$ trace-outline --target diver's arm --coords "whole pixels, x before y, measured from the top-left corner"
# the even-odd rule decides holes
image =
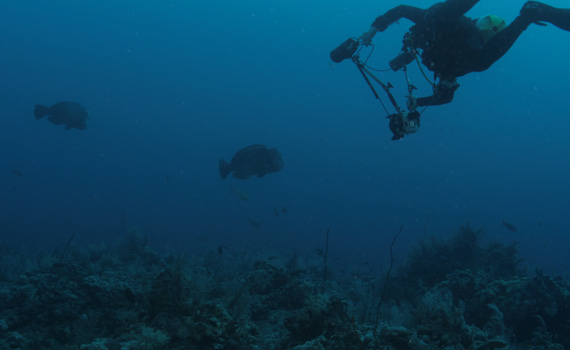
[[[428,15],[432,17],[437,21],[445,21],[452,18],[457,18],[463,15],[479,2],[479,0],[446,0],[445,2],[441,2],[433,5],[427,9]]]
[[[444,81],[436,85],[434,89],[434,93],[432,96],[417,98],[415,102],[417,107],[425,106],[429,106],[440,105],[449,103],[453,100],[455,92],[459,86],[455,81],[452,82],[448,81]]]
[[[388,11],[383,15],[376,18],[372,25],[378,31],[383,32],[391,24],[403,18],[410,20],[415,23],[420,22],[424,17],[426,10],[416,7],[405,5],[400,5]]]
[[[373,23],[368,31],[362,34],[360,38],[365,44],[369,44],[374,36],[378,31],[383,32],[391,24],[397,21],[402,18],[408,19],[415,23],[420,22],[424,17],[426,10],[419,8],[411,6],[404,5],[400,5],[388,11],[383,15],[377,17]]]

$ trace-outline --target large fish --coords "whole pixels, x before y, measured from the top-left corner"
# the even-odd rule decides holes
[[[281,154],[278,149],[274,148],[268,149],[263,145],[256,144],[244,148],[238,151],[233,157],[230,164],[221,158],[219,162],[219,171],[222,178],[225,179],[233,171],[233,177],[244,180],[253,175],[261,177],[269,173],[273,173],[282,170],[284,163]]]
[[[89,117],[89,113],[79,103],[64,101],[66,102],[60,102],[50,107],[39,105],[35,105],[34,115],[37,120],[47,115],[50,122],[56,125],[65,125],[65,129],[76,128],[82,130],[87,128],[87,121]]]

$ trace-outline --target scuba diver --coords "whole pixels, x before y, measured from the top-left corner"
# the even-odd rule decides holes
[[[389,115],[391,129],[394,134],[393,141],[418,130],[420,113],[416,111],[416,107],[424,107],[445,104],[451,102],[458,87],[457,78],[472,72],[480,72],[487,69],[508,51],[523,31],[533,23],[544,26],[544,22],[550,23],[566,31],[570,31],[570,9],[557,8],[535,1],[526,2],[513,22],[507,26],[502,18],[494,15],[488,15],[475,20],[463,15],[480,0],[447,0],[435,4],[427,9],[404,5],[397,6],[375,19],[370,29],[358,38],[350,38],[330,53],[331,59],[337,63],[349,58],[354,61],[378,100],[379,98],[368,77],[372,77],[386,92],[397,113]],[[361,61],[359,53],[363,47],[372,46],[372,40],[377,32],[382,32],[401,18],[405,18],[415,23],[404,36],[402,52],[390,62],[390,68],[395,71],[404,70],[408,82],[407,111],[399,107],[389,91],[392,85],[383,83],[373,75],[365,61]],[[435,74],[433,82],[422,72],[433,88],[433,95],[417,98],[413,95],[414,86],[409,83],[406,66],[415,60],[419,63],[420,57],[422,65]]]

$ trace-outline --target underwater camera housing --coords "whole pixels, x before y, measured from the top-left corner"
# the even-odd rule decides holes
[[[388,116],[390,120],[389,127],[393,134],[392,140],[397,140],[402,138],[408,134],[415,133],[419,129],[420,125],[420,115],[418,111],[412,111],[408,112],[404,111],[399,113]]]
[[[354,38],[349,38],[336,48],[330,52],[330,57],[333,62],[339,63],[346,59],[351,58],[357,50],[359,46],[359,41]]]

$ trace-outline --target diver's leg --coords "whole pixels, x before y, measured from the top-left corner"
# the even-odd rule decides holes
[[[557,8],[535,1],[528,1],[523,7],[520,12],[520,16],[531,23],[534,22],[548,22],[566,31],[570,31],[570,9]]]
[[[477,57],[472,62],[476,62],[473,67],[473,71],[482,71],[488,68],[505,54],[509,50],[520,35],[529,25],[535,22],[548,22],[566,31],[570,31],[570,9],[563,9],[550,6],[534,1],[528,1],[522,8],[518,17],[506,28],[498,33],[487,43],[483,49],[479,50]]]
[[[521,16],[518,16],[510,25],[492,37],[482,49],[478,51],[477,56],[472,62],[477,62],[473,68],[473,71],[483,71],[490,67],[495,62],[499,59],[509,50],[520,35],[528,26],[532,22],[529,22]]]

